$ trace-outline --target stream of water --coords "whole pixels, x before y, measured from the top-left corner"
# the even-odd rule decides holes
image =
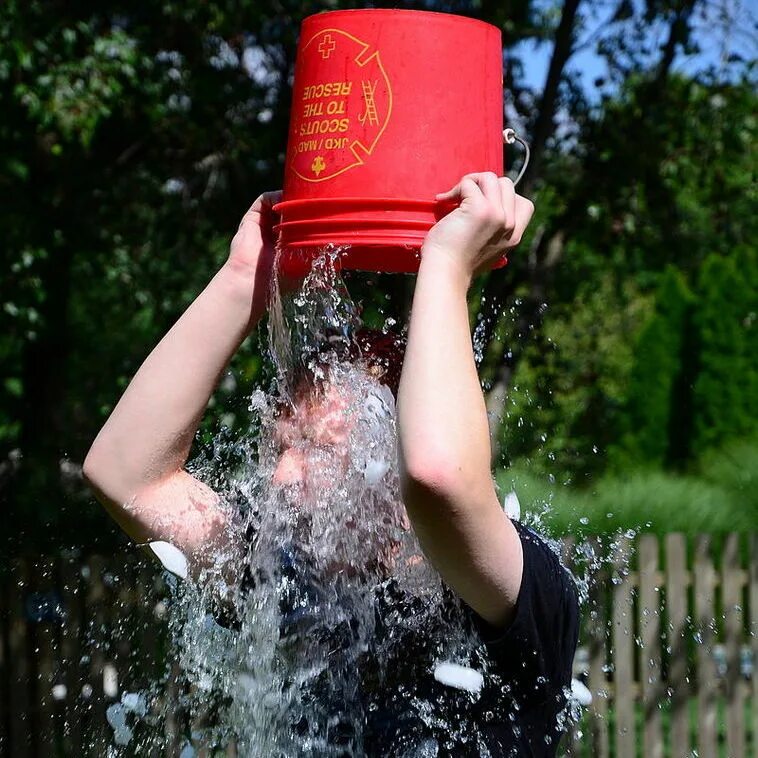
[[[219,750],[234,741],[240,756],[360,756],[382,739],[382,720],[414,717],[428,727],[424,736],[401,741],[388,754],[414,756],[449,754],[485,755],[470,709],[489,676],[484,650],[458,605],[423,558],[400,501],[394,397],[356,347],[361,318],[334,268],[334,250],[320,257],[301,289],[293,295],[274,297],[269,318],[268,346],[275,375],[271,390],[254,392],[249,410],[257,420],[257,434],[238,440],[219,439],[210,454],[191,462],[190,471],[221,494],[231,522],[227,551],[213,556],[197,582],[176,582],[169,614],[173,645],[183,677],[183,709],[191,713],[193,728],[182,757],[193,755],[198,744]],[[150,690],[110,707],[115,744],[149,751],[162,740],[161,715],[148,715],[148,702],[160,701],[161,682]],[[425,698],[426,688],[407,684],[453,677],[445,697]],[[133,736],[135,721],[143,725]]]

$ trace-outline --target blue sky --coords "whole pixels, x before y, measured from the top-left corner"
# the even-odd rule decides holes
[[[700,50],[696,53],[685,55],[680,51],[674,66],[675,70],[691,73],[713,66],[720,67],[726,65],[726,57],[734,52],[746,59],[756,59],[758,51],[758,0],[709,0],[692,20],[695,40]],[[594,50],[598,29],[608,22],[618,3],[601,0],[585,0],[580,9],[584,29],[579,41],[580,48],[569,61],[568,68],[580,73],[584,87],[590,96],[597,92],[594,80],[608,75],[606,63]],[[513,51],[523,59],[525,83],[539,90],[543,86],[553,46],[550,41],[537,44],[531,42],[519,44]],[[661,45],[669,31],[664,23],[649,29],[649,41]],[[546,10],[555,4],[544,3]],[[639,8],[641,4],[638,0],[634,5]]]

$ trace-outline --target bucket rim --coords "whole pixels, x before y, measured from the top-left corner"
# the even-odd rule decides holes
[[[319,12],[305,17],[302,23],[314,19],[327,16],[332,17],[362,14],[367,15],[390,15],[421,16],[434,17],[440,20],[444,18],[450,19],[452,23],[467,22],[493,30],[502,35],[502,28],[480,19],[459,14],[437,11],[419,10],[404,8],[355,8],[353,9],[343,9]]]
[[[426,200],[415,198],[342,196],[340,197],[306,198],[279,201],[271,209],[277,213],[305,208],[312,208],[316,206],[337,206],[341,209],[366,210],[376,209],[383,210],[416,209],[420,210],[439,209],[453,209],[459,204],[451,201]]]

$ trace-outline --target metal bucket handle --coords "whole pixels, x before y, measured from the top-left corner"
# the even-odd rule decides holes
[[[503,132],[503,140],[505,144],[513,144],[515,141],[521,144],[525,152],[522,165],[516,178],[513,182],[514,186],[517,186],[525,172],[530,160],[530,149],[528,143],[520,137],[518,135],[513,128],[506,128]]]

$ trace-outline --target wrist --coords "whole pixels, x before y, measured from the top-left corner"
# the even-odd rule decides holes
[[[221,287],[225,300],[229,305],[238,309],[241,317],[246,321],[248,329],[252,329],[265,311],[267,302],[269,277],[263,276],[263,272],[256,266],[228,259],[219,270],[214,278]]]
[[[465,295],[472,284],[473,274],[466,265],[464,255],[455,253],[447,249],[440,248],[434,245],[423,245],[421,252],[421,261],[419,269],[419,275],[430,276],[443,279],[462,291]]]
[[[230,286],[237,289],[241,292],[249,292],[253,289],[257,276],[258,260],[249,261],[243,261],[233,257],[229,257],[224,263],[219,271]]]

